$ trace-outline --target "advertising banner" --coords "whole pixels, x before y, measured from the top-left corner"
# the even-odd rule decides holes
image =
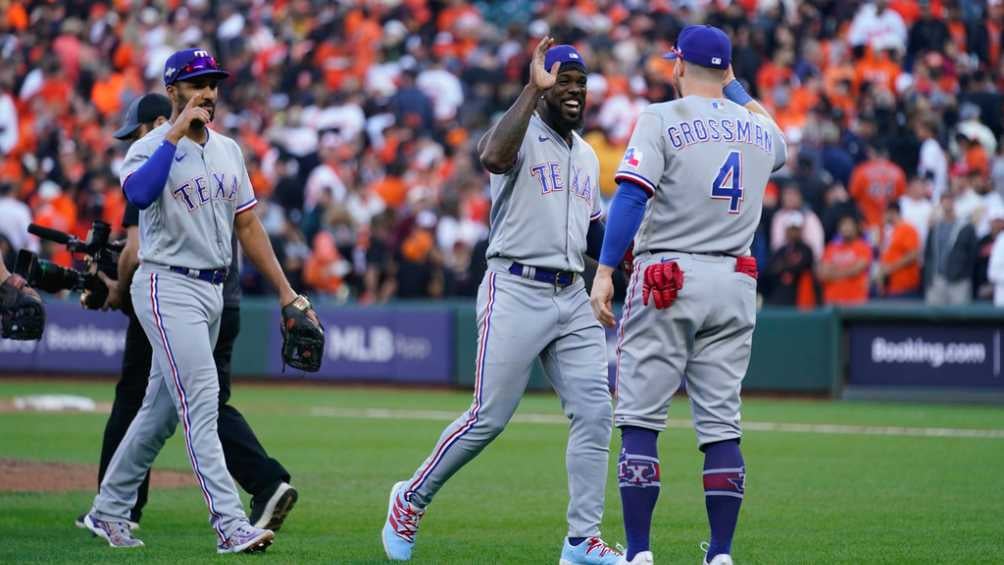
[[[82,309],[79,305],[69,302],[51,301],[46,303],[46,325],[41,341],[26,341],[0,340],[0,368],[4,371],[16,370],[40,372],[106,374],[119,372],[124,348],[125,334],[128,321],[126,317],[116,312],[96,312]]]
[[[453,314],[449,309],[408,308],[362,308],[321,306],[317,309],[326,333],[325,357],[318,373],[305,373],[287,368],[284,376],[302,378],[393,381],[409,383],[450,384],[454,359],[452,326]],[[272,324],[268,373],[282,376],[281,335],[278,322]]]
[[[848,384],[863,386],[904,387],[984,388],[1004,390],[1004,375],[1002,371],[1002,329],[1000,325],[948,324],[915,324],[876,323],[854,323],[848,325],[849,363]]]

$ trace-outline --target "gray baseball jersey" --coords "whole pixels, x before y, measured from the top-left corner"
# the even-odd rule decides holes
[[[646,189],[652,197],[635,240],[635,254],[651,250],[676,250],[697,253],[723,253],[737,256],[747,254],[761,215],[764,190],[769,174],[784,164],[786,151],[783,135],[772,121],[728,100],[690,96],[678,100],[650,105],[640,116],[616,176],[617,180],[632,181]]]
[[[234,141],[210,130],[205,146],[184,137],[179,141],[164,190],[155,202],[140,212],[140,263],[130,289],[135,311],[153,348],[153,364],[143,404],[110,462],[91,513],[104,520],[125,520],[134,506],[138,487],[164,442],[181,422],[188,456],[220,543],[249,524],[232,478],[227,469],[217,429],[219,409],[219,382],[213,353],[224,304],[222,286],[171,271],[170,266],[192,269],[219,269],[231,265],[235,215],[250,210],[256,203],[240,149]],[[162,142],[170,126],[169,122],[155,129],[131,146],[122,169],[122,182],[143,164]]]
[[[749,362],[756,309],[756,281],[752,276],[736,271],[737,256],[747,255],[760,218],[764,191],[771,172],[783,165],[787,154],[783,136],[771,120],[726,100],[693,96],[648,107],[639,118],[616,179],[631,182],[645,189],[651,196],[635,241],[635,271],[628,288],[617,351],[618,382],[615,424],[663,430],[670,400],[685,380],[699,445],[740,437],[740,389]],[[674,304],[666,311],[643,305],[641,288],[645,270],[654,264],[676,262],[684,273],[684,283]]]
[[[196,269],[221,269],[230,265],[232,257],[231,238],[235,214],[255,206],[256,201],[240,148],[235,141],[219,133],[210,131],[207,143],[203,146],[185,137],[179,141],[164,192],[152,205],[140,212],[140,261]],[[128,151],[120,175],[122,183],[145,162],[161,144],[172,124],[166,122],[134,143]]]
[[[607,378],[605,333],[593,315],[581,276],[565,287],[529,279],[508,272],[513,260],[537,268],[582,272],[589,220],[601,217],[598,199],[598,162],[594,150],[575,133],[571,146],[536,114],[531,119],[513,170],[490,178],[493,198],[488,267],[478,292],[478,351],[474,399],[471,408],[446,428],[429,456],[408,481],[405,496],[420,506],[426,506],[448,479],[492,441],[506,426],[523,396],[535,358],[540,360],[570,422],[567,455],[569,502],[567,512],[569,537],[599,536],[604,502],[612,412]]]
[[[602,216],[598,195],[599,163],[593,148],[573,131],[571,146],[535,113],[531,118],[514,167],[504,174],[492,174],[490,179],[492,203],[487,258],[502,257],[535,267],[582,273],[585,265],[583,257],[586,247],[586,235],[590,221]]]

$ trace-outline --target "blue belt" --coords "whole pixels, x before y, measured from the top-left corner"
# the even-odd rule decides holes
[[[525,278],[559,286],[569,286],[575,281],[575,273],[528,266],[513,261],[509,269],[509,273]]]
[[[172,272],[184,275],[190,278],[201,280],[213,284],[222,284],[226,278],[227,274],[227,269],[208,269],[200,270],[174,266],[170,266],[169,269]]]

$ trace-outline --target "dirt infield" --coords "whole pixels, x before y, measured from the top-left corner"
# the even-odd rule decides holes
[[[88,464],[31,461],[12,459],[0,459],[0,492],[44,492],[94,491],[96,487],[97,466]],[[154,470],[151,480],[151,488],[174,488],[195,486],[194,476],[189,472],[184,472],[165,470]]]

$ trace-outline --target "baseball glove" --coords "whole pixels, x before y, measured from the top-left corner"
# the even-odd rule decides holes
[[[45,324],[45,312],[41,299],[35,290],[27,286],[25,279],[18,275],[10,275],[0,288],[0,337],[9,339],[22,340],[37,340],[41,338]]]
[[[325,344],[324,331],[322,326],[309,317],[308,313],[312,310],[312,305],[305,296],[301,295],[282,308],[282,334],[283,338],[282,353],[284,364],[304,371],[315,372],[319,370],[323,356]]]
[[[643,304],[647,306],[651,297],[656,308],[660,310],[671,307],[683,286],[684,280],[684,273],[676,262],[670,262],[651,265],[645,269],[643,285]]]

